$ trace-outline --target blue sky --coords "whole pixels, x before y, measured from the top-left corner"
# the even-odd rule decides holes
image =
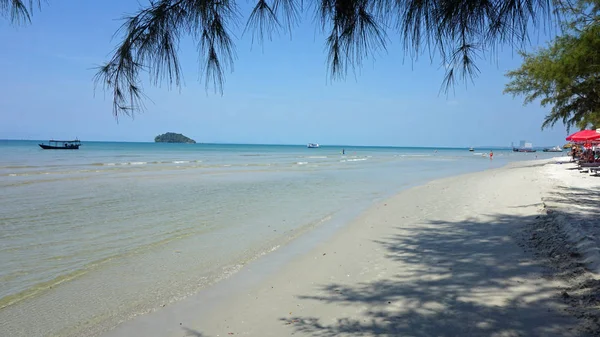
[[[479,60],[481,74],[472,85],[459,84],[449,96],[439,92],[445,71],[437,62],[431,63],[427,56],[415,62],[404,56],[399,39],[392,34],[388,52],[365,62],[359,74],[333,83],[329,80],[323,37],[309,18],[293,31],[293,40],[286,35],[276,36],[262,47],[251,43],[251,36],[241,36],[241,28],[236,31],[237,59],[233,73],[227,74],[224,96],[205,91],[204,81],[199,81],[198,53],[190,40],[183,40],[180,48],[185,84],[181,91],[145,86],[146,92],[151,99],[145,112],[134,117],[120,117],[118,124],[112,115],[110,98],[100,90],[94,91],[93,68],[107,59],[116,42],[111,37],[120,24],[119,18],[136,10],[139,2],[130,0],[68,1],[51,0],[40,12],[35,12],[32,25],[16,27],[0,20],[0,43],[4,46],[0,58],[3,70],[0,79],[0,139],[41,139],[78,137],[83,140],[152,141],[155,135],[169,131],[182,133],[200,142],[304,144],[308,142],[327,144],[411,146],[464,146],[491,145],[506,146],[525,138],[538,146],[562,144],[567,131],[561,124],[541,132],[540,125],[548,110],[535,104],[523,107],[521,99],[501,94],[507,80],[503,73],[519,66],[521,59],[510,49],[499,51],[497,62]],[[532,45],[544,44],[544,36],[532,37]]]

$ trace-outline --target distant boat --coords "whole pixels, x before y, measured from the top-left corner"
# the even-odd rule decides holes
[[[315,143],[308,143],[307,148],[318,148],[320,147],[319,144]]]
[[[516,152],[536,152],[536,150],[532,148],[513,148],[513,151]]]
[[[473,152],[474,150],[473,146],[472,148],[471,146],[469,149],[470,152]]]
[[[543,152],[561,152],[563,151],[561,147],[559,146],[555,146],[557,147],[549,148],[545,148],[544,147]]]
[[[37,144],[43,149],[54,149],[73,150],[77,149],[81,146],[81,142],[77,139],[75,140],[49,140],[48,145],[44,144]]]
[[[537,150],[533,149],[532,143],[523,140],[521,141],[520,142],[520,147],[514,147],[513,145],[513,151],[516,152],[537,152],[535,151]]]

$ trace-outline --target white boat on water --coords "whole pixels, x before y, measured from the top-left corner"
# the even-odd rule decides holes
[[[563,151],[561,147],[559,146],[558,146],[551,148],[547,148],[543,149],[543,152],[561,152]]]
[[[319,144],[315,143],[308,143],[307,148],[319,148]]]

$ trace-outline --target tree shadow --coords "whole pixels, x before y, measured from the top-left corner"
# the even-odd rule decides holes
[[[560,217],[561,223],[567,223],[578,230],[582,231],[591,242],[595,242],[596,246],[600,248],[600,224],[598,220],[600,216],[600,188],[594,187],[583,188],[559,186],[544,199],[549,212],[555,217]]]
[[[509,206],[509,208],[524,208],[535,207],[539,207],[543,206],[543,203],[541,201],[540,203],[536,203],[523,205],[513,206]]]
[[[190,328],[184,327],[181,329],[185,331],[185,337],[208,337],[208,335],[202,333],[196,330]]]
[[[544,198],[544,201],[553,203],[559,207],[566,208],[576,207],[580,209],[585,207],[590,213],[599,214],[600,212],[600,189],[592,187],[588,188],[558,186],[556,191],[550,192],[548,197]]]
[[[384,248],[398,273],[392,277],[353,285],[335,283],[318,285],[314,292],[325,295],[304,294],[298,297],[302,300],[317,301],[337,306],[347,306],[354,314],[326,321],[318,317],[290,317],[280,319],[302,335],[323,336],[361,336],[366,335],[415,336],[575,336],[581,333],[572,317],[560,314],[562,302],[554,285],[543,277],[544,270],[530,254],[525,254],[517,244],[524,234],[522,230],[524,224],[533,222],[541,216],[519,216],[503,214],[493,214],[458,222],[440,220],[399,226],[397,234],[376,242]],[[409,227],[410,235],[405,234]]]

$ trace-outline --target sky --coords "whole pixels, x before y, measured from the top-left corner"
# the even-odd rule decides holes
[[[523,107],[523,100],[502,93],[507,80],[504,73],[519,67],[521,59],[510,47],[499,51],[495,59],[477,61],[481,72],[474,82],[467,85],[460,83],[447,95],[440,91],[445,69],[440,63],[425,56],[414,61],[405,56],[399,38],[390,32],[388,51],[365,61],[357,75],[350,74],[344,81],[331,81],[326,62],[325,39],[309,15],[290,35],[276,35],[261,46],[248,34],[242,34],[244,24],[234,30],[237,56],[233,72],[227,74],[223,95],[205,89],[204,81],[199,78],[199,54],[190,37],[183,39],[179,50],[183,68],[184,85],[181,89],[152,86],[145,80],[146,110],[132,117],[123,116],[116,120],[112,114],[111,98],[93,84],[94,68],[106,61],[117,42],[113,35],[122,22],[119,18],[138,9],[138,0],[68,1],[49,0],[41,10],[34,13],[31,25],[13,26],[0,17],[0,42],[4,49],[0,56],[0,139],[23,139],[78,138],[84,141],[152,141],[156,135],[167,132],[181,133],[199,142],[214,143],[293,144],[317,143],[350,145],[465,147],[481,145],[508,146],[521,140],[531,141],[536,147],[562,144],[567,133],[563,124],[542,131],[540,125],[550,108],[532,104]],[[547,43],[544,33],[531,36],[531,48]],[[247,2],[241,1],[243,20],[247,19],[249,11]]]

